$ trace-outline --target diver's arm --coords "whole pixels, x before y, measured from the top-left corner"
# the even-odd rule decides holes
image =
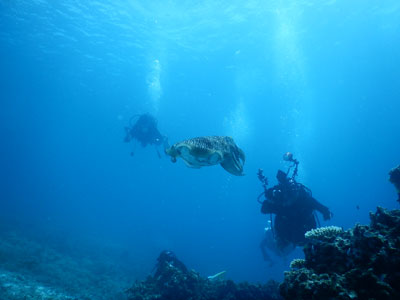
[[[261,211],[263,214],[276,213],[277,211],[276,204],[270,200],[266,199],[268,200],[263,201],[261,209]]]
[[[170,148],[169,140],[167,136],[163,135],[162,138],[163,136],[163,147],[165,153],[166,149]]]
[[[265,199],[262,204],[261,211],[261,213],[265,214],[269,214],[274,213],[275,215],[278,210],[275,197],[274,196],[274,192],[276,188],[276,186],[274,186],[274,187],[266,189],[264,192]]]
[[[316,200],[315,198],[311,197],[310,199],[313,209],[319,211],[323,216],[324,220],[328,220],[331,218],[332,214],[329,209],[329,208],[325,206]]]
[[[129,127],[125,127],[125,135],[126,133],[124,140],[125,143],[129,143],[130,142],[132,138],[131,135],[131,131],[130,133],[131,129]]]

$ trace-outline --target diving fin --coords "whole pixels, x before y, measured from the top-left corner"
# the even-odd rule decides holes
[[[223,280],[225,276],[226,272],[227,271],[222,271],[218,273],[213,275],[208,276],[207,279],[211,280],[209,281]]]

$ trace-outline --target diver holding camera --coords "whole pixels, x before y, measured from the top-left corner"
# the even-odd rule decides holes
[[[292,163],[287,172],[278,169],[277,176],[278,184],[268,189],[268,180],[264,175],[262,169],[259,169],[257,174],[265,191],[259,195],[258,201],[261,205],[261,212],[264,214],[275,214],[274,223],[271,217],[271,232],[279,254],[284,255],[288,249],[292,249],[298,246],[304,245],[305,241],[304,234],[308,231],[317,227],[318,219],[314,211],[320,212],[323,216],[324,220],[328,220],[333,216],[329,208],[317,201],[312,195],[311,190],[302,184],[295,181],[298,174],[298,169],[299,161],[293,158],[293,154],[289,152],[283,156],[284,160]],[[260,245],[265,260],[271,261],[265,250],[266,242],[263,241]],[[291,176],[289,176],[291,169],[294,168]],[[259,200],[264,195],[264,201]]]

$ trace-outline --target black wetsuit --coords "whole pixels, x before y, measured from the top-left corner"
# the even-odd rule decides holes
[[[297,245],[303,245],[305,241],[304,233],[317,227],[315,217],[313,212],[316,210],[323,214],[324,219],[330,219],[331,214],[328,208],[317,201],[311,194],[310,190],[303,185],[292,181],[288,180],[266,190],[265,194],[266,198],[261,207],[261,212],[265,214],[271,213],[276,215],[274,225],[274,234],[279,248],[284,248],[290,244]]]

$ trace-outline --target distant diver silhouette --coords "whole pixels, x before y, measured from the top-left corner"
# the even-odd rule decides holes
[[[128,127],[125,127],[125,131],[126,135],[124,139],[124,142],[128,143],[134,140],[138,141],[142,146],[142,147],[146,147],[148,145],[152,145],[156,146],[156,151],[159,158],[161,158],[161,154],[157,148],[159,146],[164,146],[164,149],[168,147],[168,138],[160,133],[157,127],[157,121],[151,114],[145,113],[147,114],[138,114],[131,117]],[[134,156],[134,151],[132,151],[130,156]]]

